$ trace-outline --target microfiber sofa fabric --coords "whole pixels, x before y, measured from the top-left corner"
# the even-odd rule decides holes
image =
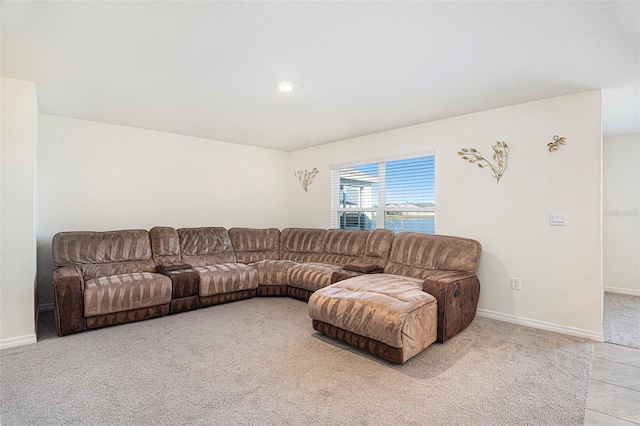
[[[258,285],[259,273],[255,268],[238,261],[238,257],[244,260],[258,259],[278,254],[279,230],[258,230],[237,228],[232,232],[222,227],[203,227],[174,229],[168,227],[152,228],[152,249],[157,259],[169,253],[175,255],[181,263],[191,267],[198,275],[198,293],[199,299],[197,303],[184,300],[177,309],[184,310],[187,305],[196,308],[255,296]],[[180,270],[169,275],[173,281],[179,281]],[[232,235],[240,249],[237,254],[232,243]],[[171,244],[175,241],[179,242],[177,248]]]
[[[233,248],[238,262],[249,264],[265,260],[280,259],[280,230],[275,228],[263,229],[241,228],[230,228],[229,234]]]
[[[154,261],[158,267],[165,265],[175,265],[182,264],[182,261],[180,249],[180,242],[178,234],[174,228],[168,227],[155,227],[149,230],[149,235],[151,240],[152,254]]]
[[[236,263],[236,256],[232,246],[230,237],[228,232],[225,228],[219,227],[202,227],[198,228],[181,228],[177,230],[179,238],[181,257],[181,262],[195,266],[205,266],[223,263]]]
[[[384,230],[365,231],[361,230],[342,230],[332,229],[326,231],[322,250],[316,257],[292,267],[287,272],[287,284],[290,289],[294,288],[305,291],[289,291],[290,296],[307,300],[312,292],[331,284],[336,281],[336,275],[349,265],[359,265],[361,269],[381,270],[385,265],[394,235],[392,231]]]
[[[316,329],[333,337],[340,336],[351,344],[401,364],[435,335],[438,342],[445,342],[466,327],[475,317],[480,288],[479,280],[475,274],[482,247],[477,241],[464,238],[410,233],[395,234],[388,230],[334,230],[299,228],[267,229],[210,227],[178,228],[162,226],[150,229],[100,232],[61,232],[53,239],[53,257],[57,268],[54,272],[54,304],[58,335],[149,318],[257,296],[288,296],[305,300],[332,286],[342,286],[338,297],[371,299],[369,293],[380,292],[373,306],[384,314],[379,321],[396,330],[387,335],[379,333],[378,323],[343,322],[325,317],[313,318]],[[394,311],[386,305],[396,290],[405,287],[405,294],[417,294],[430,309],[421,313],[421,327],[409,326],[401,307]],[[416,344],[398,339],[405,325],[407,331],[421,329],[423,333],[414,337]],[[344,308],[342,299],[325,303]]]
[[[156,265],[153,259],[149,234],[145,229],[101,232],[65,232],[56,234],[52,241],[54,263],[59,267],[53,272],[54,299],[57,333],[61,335],[101,326],[127,322],[159,315],[168,312],[171,299],[171,280],[163,275],[155,273]]]
[[[479,263],[482,247],[480,243],[474,240],[465,238],[404,232],[396,235],[393,241],[384,273],[424,279],[423,290],[436,297],[438,305],[438,342],[444,342],[453,337],[469,325],[475,316],[479,298],[480,286],[478,277],[474,275]]]
[[[148,232],[144,230],[126,230],[124,231],[92,232],[65,232],[56,234],[53,239],[53,258],[55,266],[68,266],[75,265],[79,267],[84,278],[88,279],[105,276],[138,272],[155,272],[155,264],[152,255]]]
[[[171,280],[161,275],[144,272],[112,275],[96,277],[85,281],[84,300],[84,312],[86,317],[101,315],[161,305],[167,305],[171,300]]]
[[[84,294],[84,283],[80,270],[75,266],[66,266],[55,269],[52,274],[53,280],[54,315],[56,326],[57,334],[61,336],[86,330],[86,323],[84,313],[83,292]]]
[[[257,296],[288,296],[287,283],[287,270],[298,263],[292,261],[280,259],[280,247],[281,231],[275,228],[262,229],[244,228],[235,227],[229,230],[230,236],[238,262],[246,264],[258,270],[258,281]]]
[[[339,282],[321,289],[313,293],[309,300],[309,314],[312,319],[401,350],[398,362],[403,363],[420,352],[436,340],[437,330],[437,310],[435,297],[422,290],[422,280],[395,275],[376,274],[371,276],[363,275]]]

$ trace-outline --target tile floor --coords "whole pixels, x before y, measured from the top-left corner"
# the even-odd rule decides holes
[[[606,425],[615,426],[640,424],[640,349],[636,349],[607,343],[596,343],[594,349],[594,356],[585,425],[592,426]]]
[[[590,426],[608,425],[606,426],[640,425],[640,349],[636,349],[607,343],[596,343],[594,349],[594,356],[585,425]],[[38,340],[42,340],[56,337],[54,319],[52,310],[47,312],[41,312],[38,323]]]

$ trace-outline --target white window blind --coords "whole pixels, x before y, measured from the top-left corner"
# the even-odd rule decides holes
[[[434,234],[435,230],[435,155],[428,155],[412,158],[376,162],[345,166],[336,166],[331,169],[331,178],[332,228],[349,229],[367,229],[383,228],[398,232],[408,231]]]

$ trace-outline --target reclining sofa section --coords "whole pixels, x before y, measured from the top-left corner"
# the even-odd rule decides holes
[[[388,260],[382,274],[363,275],[335,283],[316,291],[309,300],[309,311],[315,330],[401,365],[437,340],[443,342],[456,335],[470,324],[475,316],[480,290],[479,280],[474,274],[478,263],[481,250],[480,244],[473,240],[454,237],[427,235],[407,232],[396,235],[393,240]]]
[[[475,318],[480,286],[475,273],[481,250],[480,243],[469,239],[411,233],[396,234],[387,230],[334,230],[293,228],[279,229],[226,228],[216,227],[188,228],[154,227],[150,231],[132,230],[105,232],[62,232],[53,237],[53,256],[57,269],[53,271],[54,303],[57,332],[60,336],[89,329],[144,319],[257,296],[288,296],[309,301],[309,310],[315,329],[396,363],[402,363],[436,340],[444,342],[463,330]],[[368,315],[368,321],[361,321],[363,315]]]
[[[55,321],[58,336],[105,326],[124,323],[168,314],[171,297],[171,280],[165,276],[156,273],[156,265],[153,260],[149,235],[145,229],[107,232],[65,232],[55,235],[53,239],[53,261],[58,268],[53,271],[53,288]]]

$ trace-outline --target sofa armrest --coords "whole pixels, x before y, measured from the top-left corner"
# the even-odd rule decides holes
[[[180,271],[190,269],[192,268],[192,265],[183,263],[178,263],[176,264],[160,264],[156,266],[156,272],[160,274],[166,275],[170,272],[175,271]]]
[[[363,274],[358,272],[345,270],[343,270],[345,269],[333,272],[331,279],[331,284],[358,276]]]
[[[376,273],[381,273],[384,268],[378,265],[372,263],[360,262],[356,262],[354,263],[350,263],[343,266],[344,270],[356,272],[363,274]]]
[[[53,286],[54,312],[56,327],[56,333],[60,336],[83,331],[87,328],[84,315],[84,281],[82,275],[76,266],[67,266],[58,268],[53,271]]]
[[[438,326],[437,338],[438,342],[444,342],[456,335],[469,325],[475,316],[479,297],[480,285],[478,277],[472,273],[444,271],[427,278],[423,284],[423,290],[437,298]]]
[[[179,263],[181,264],[162,265],[158,265],[156,269],[157,273],[163,274],[171,279],[172,285],[171,304],[170,309],[171,313],[181,312],[187,310],[196,309],[200,306],[199,297],[199,274],[189,264]]]
[[[333,273],[331,280],[331,284],[365,274],[375,274],[384,272],[381,266],[372,263],[360,262],[356,262],[344,265],[342,270],[337,271]]]

